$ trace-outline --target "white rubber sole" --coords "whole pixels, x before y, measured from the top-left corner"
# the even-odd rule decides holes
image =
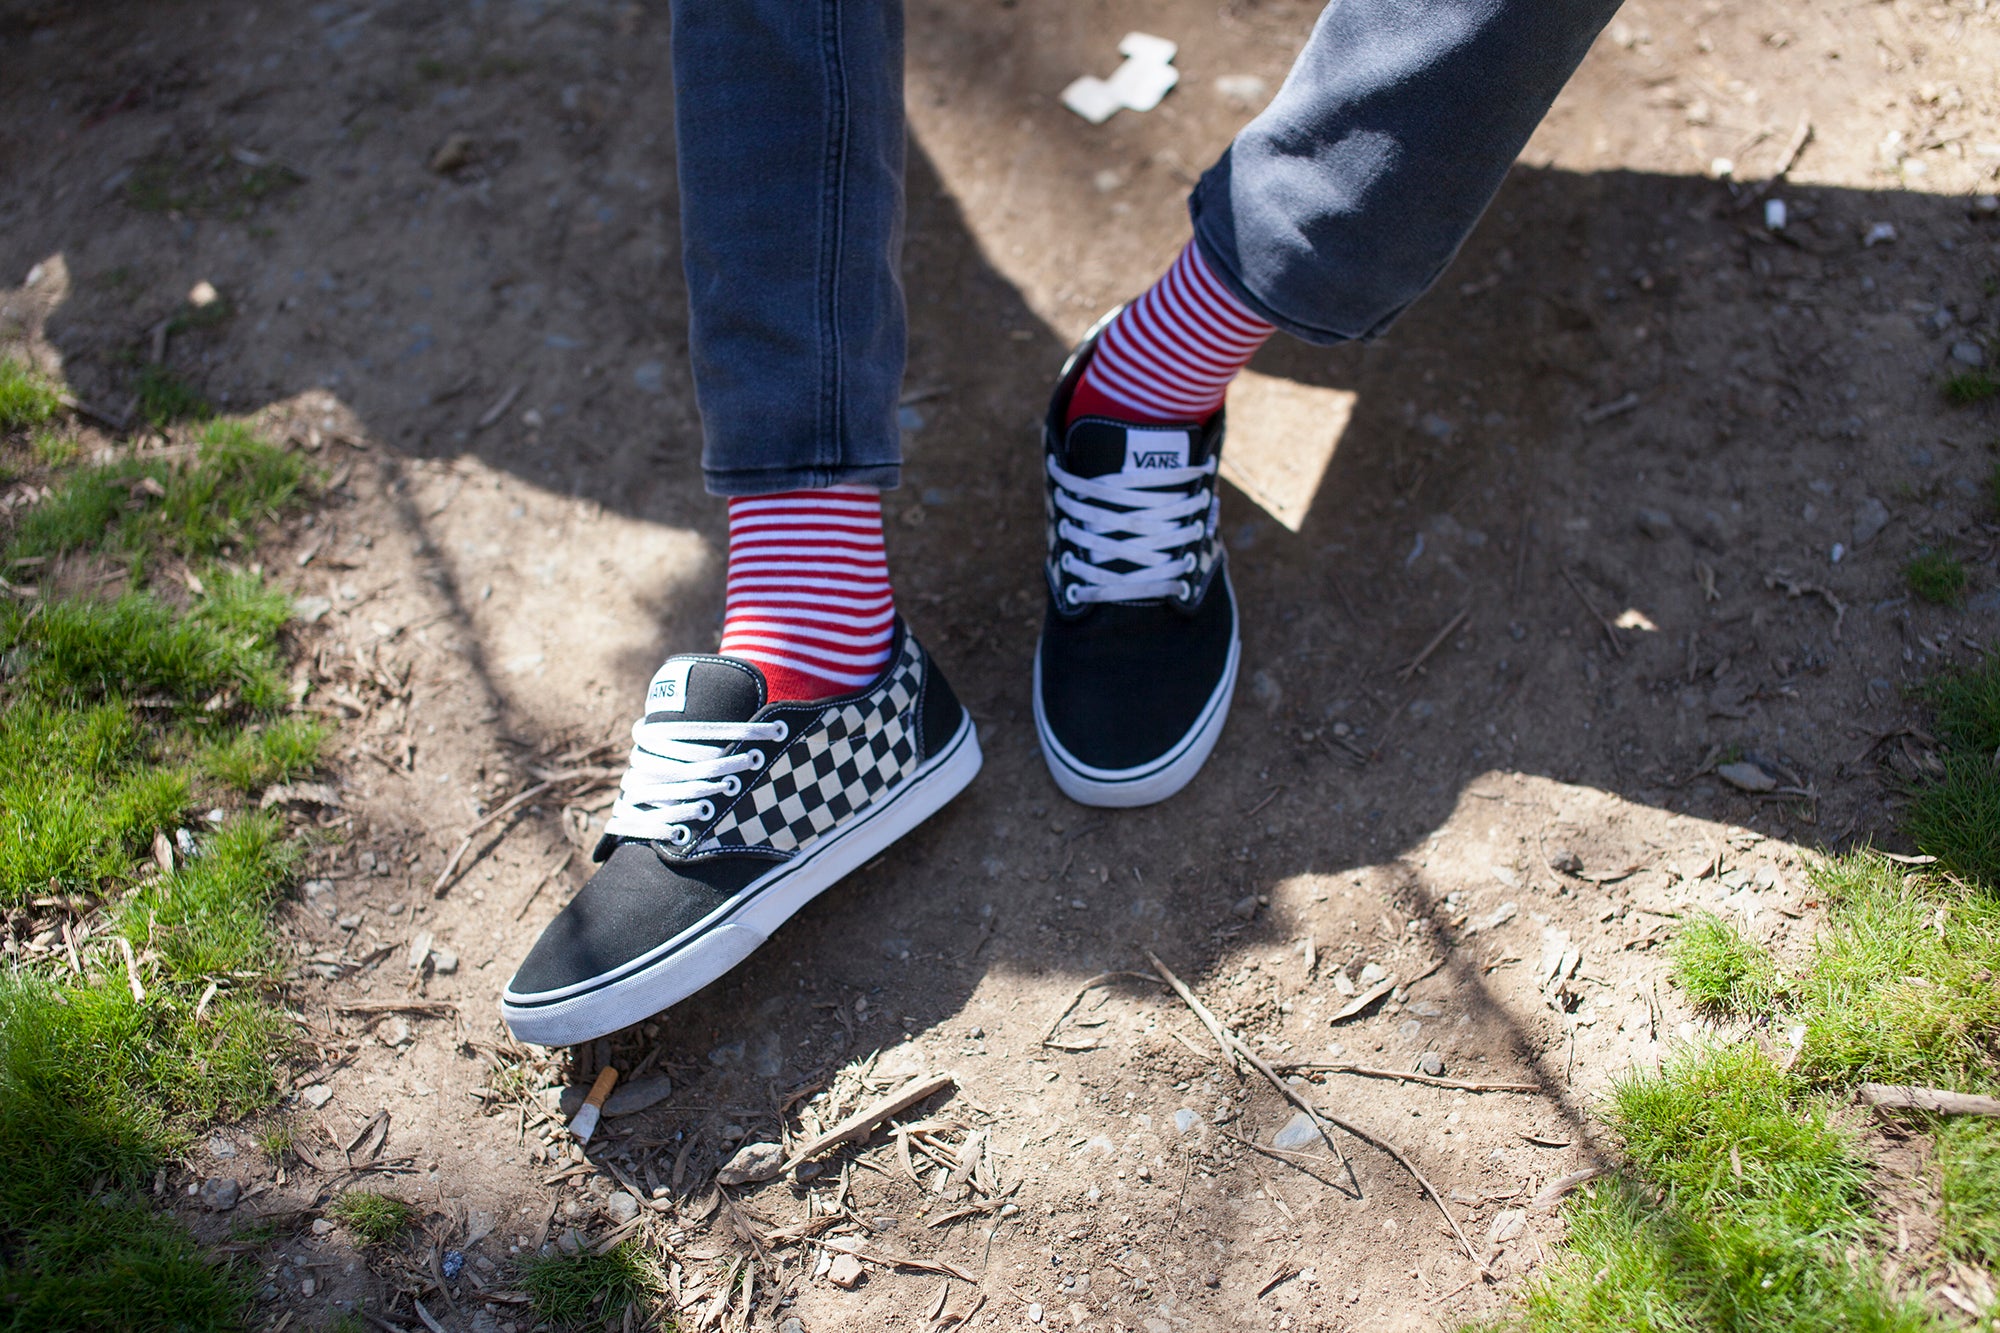
[[[823,837],[805,854],[774,868],[711,916],[628,964],[618,974],[569,989],[576,992],[539,1003],[503,995],[501,1014],[518,1040],[546,1046],[576,1045],[638,1023],[678,1003],[733,969],[810,901],[896,842],[958,795],[980,771],[983,760],[970,714],[949,742],[891,798]]]
[[[1161,802],[1184,788],[1203,767],[1220,737],[1227,718],[1238,673],[1241,647],[1235,624],[1231,626],[1231,643],[1222,675],[1194,725],[1168,753],[1147,764],[1125,770],[1105,770],[1086,765],[1070,754],[1051,732],[1042,703],[1041,660],[1038,644],[1034,669],[1034,719],[1046,764],[1059,789],[1070,799],[1086,805],[1105,808],[1134,808]]]

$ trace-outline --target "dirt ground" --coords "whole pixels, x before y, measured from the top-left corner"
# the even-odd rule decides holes
[[[1274,342],[1234,393],[1225,521],[1245,623],[1245,675],[1227,734],[1198,782],[1159,808],[1110,814],[1067,804],[1044,773],[1031,729],[1028,666],[1040,613],[1037,416],[1068,341],[1165,266],[1184,238],[1187,185],[1278,82],[1315,12],[1310,4],[1023,0],[910,9],[907,481],[887,502],[900,601],[980,724],[987,768],[959,802],[800,916],[738,972],[661,1018],[582,1051],[527,1052],[504,1037],[498,991],[585,867],[641,690],[662,656],[713,646],[722,598],[723,506],[702,494],[678,251],[665,5],[571,0],[0,4],[0,335],[115,414],[154,355],[228,411],[261,411],[331,474],[329,502],[263,555],[303,599],[313,705],[345,719],[335,764],[343,803],[304,893],[286,908],[307,1050],[285,1111],[311,1158],[276,1169],[246,1126],[220,1127],[167,1188],[229,1174],[250,1190],[234,1216],[189,1214],[217,1239],[254,1213],[286,1223],[258,1255],[271,1322],[316,1329],[359,1301],[403,1326],[446,1248],[472,1261],[425,1309],[450,1330],[527,1328],[508,1257],[610,1233],[625,1184],[695,1326],[799,1320],[809,1332],[945,1326],[1120,1330],[1443,1328],[1502,1310],[1562,1235],[1536,1193],[1601,1157],[1588,1117],[1613,1079],[1696,1035],[1656,947],[1699,904],[1795,949],[1814,929],[1806,850],[1892,840],[1896,784],[1927,761],[1906,687],[1991,638],[2000,609],[1992,495],[1996,409],[1947,407],[1941,380],[1998,351],[2000,248],[2000,25],[1988,3],[1627,4],[1438,288],[1381,342],[1326,351]],[[1382,1151],[1339,1135],[1352,1177],[1323,1155],[1260,1153],[1294,1112],[1260,1077],[1230,1071],[1183,1002],[1145,977],[1086,981],[1147,968],[1150,948],[1273,1064],[1342,1063],[1541,1088],[1486,1093],[1332,1072],[1296,1090],[1402,1149],[1434,1183],[1498,1280],[1483,1282],[1432,1204]],[[915,1073],[953,1071],[910,1151],[887,1139],[806,1181],[718,1191],[712,1175],[742,1141],[812,1133]],[[1089,127],[1055,100],[1073,76],[1109,72],[1130,29],[1178,40],[1181,84],[1156,111]],[[673,1088],[577,1152],[540,1117],[541,1091],[610,1063]],[[426,1206],[427,1241],[383,1257],[298,1215],[357,1178]],[[1960,612],[1912,602],[1900,566],[1925,546],[1965,558],[1973,588]],[[823,1275],[827,1242],[962,1272],[867,1263],[852,1290]],[[201,281],[222,293],[228,317],[156,333]],[[1372,966],[1405,984],[1357,1018],[1332,1019]],[[439,897],[432,886],[473,822],[527,790],[537,795],[481,830]],[[1743,792],[1715,772],[1744,760],[1776,790]],[[757,1276],[748,1298],[726,1281],[746,1254]]]

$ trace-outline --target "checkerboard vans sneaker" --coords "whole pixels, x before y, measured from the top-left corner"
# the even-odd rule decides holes
[[[768,703],[763,674],[751,663],[722,656],[675,656],[653,678],[623,788],[595,854],[601,868],[545,930],[502,995],[502,1013],[518,1039],[545,1045],[575,1045],[641,1021],[691,995],[738,964],[811,899],[875,856],[957,795],[978,772],[982,759],[972,721],[928,656],[898,620],[889,662],[877,680],[851,694],[809,702]]]

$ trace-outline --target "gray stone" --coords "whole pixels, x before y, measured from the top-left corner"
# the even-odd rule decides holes
[[[1417,1065],[1418,1072],[1433,1077],[1439,1077],[1443,1075],[1445,1067],[1441,1055],[1436,1052],[1425,1052],[1419,1058]]]
[[[1173,1114],[1173,1121],[1176,1132],[1183,1135],[1193,1132],[1200,1123],[1200,1117],[1198,1113],[1188,1108],[1179,1108]]]
[[[773,1143],[753,1143],[744,1145],[717,1174],[716,1180],[719,1185],[732,1186],[770,1180],[778,1174],[785,1162],[785,1152],[780,1145]]]
[[[1767,793],[1775,790],[1778,784],[1776,779],[1757,765],[1749,762],[1739,762],[1719,766],[1715,771],[1724,781],[1741,790],[1752,793]]]
[[[612,1193],[607,1200],[605,1210],[608,1216],[615,1222],[621,1224],[631,1221],[638,1216],[640,1209],[639,1201],[630,1194],[621,1190]]]
[[[1320,1134],[1312,1118],[1303,1111],[1298,1111],[1287,1123],[1275,1132],[1271,1141],[1273,1147],[1282,1150],[1300,1150],[1320,1141]]]
[[[1875,539],[1890,521],[1890,513],[1885,504],[1876,498],[1867,497],[1855,509],[1851,534],[1853,547],[1859,549]]]
[[[1412,1012],[1420,1018],[1430,1019],[1442,1016],[1444,1010],[1433,1001],[1423,1000],[1411,1005]]]
[[[1250,694],[1267,715],[1275,713],[1282,703],[1283,697],[1283,688],[1268,671],[1260,670],[1253,673],[1250,683],[1251,687]]]
[[[806,1328],[802,1321],[796,1316],[791,1316],[783,1320],[778,1327],[778,1333],[806,1333]]]
[[[671,1095],[672,1083],[667,1075],[656,1075],[618,1085],[603,1105],[600,1118],[607,1119],[630,1115],[651,1108]],[[559,1089],[546,1089],[542,1095],[546,1106],[552,1093],[558,1099],[556,1103],[565,1119],[573,1118],[583,1105],[589,1090],[586,1085],[572,1085]]]
[[[1673,535],[1676,529],[1675,521],[1669,512],[1656,508],[1642,507],[1637,510],[1636,517],[1637,525],[1642,533],[1657,540],[1663,540]]]
[[[330,1234],[337,1228],[333,1222],[325,1218],[316,1218],[311,1225],[311,1233],[316,1236],[325,1236]]]
[[[1398,1035],[1406,1039],[1415,1038],[1422,1032],[1423,1023],[1415,1019],[1408,1019],[1398,1026]]]
[[[1960,364],[1974,368],[1984,367],[1987,359],[1986,349],[1979,343],[1969,340],[1960,340],[1953,343],[1950,352],[1951,359]]]
[[[236,1207],[241,1195],[241,1184],[234,1178],[212,1178],[202,1183],[199,1189],[199,1197],[203,1206],[213,1211],[226,1212]]]
[[[302,1090],[301,1097],[310,1106],[315,1109],[322,1109],[332,1097],[332,1090],[324,1084],[312,1084]]]
[[[1359,975],[1360,984],[1365,987],[1373,985],[1387,979],[1389,973],[1379,965],[1372,962],[1364,966]]]
[[[459,966],[459,957],[455,952],[445,949],[434,949],[430,956],[434,971],[439,975],[450,975],[456,972]]]
[[[1244,920],[1249,920],[1255,917],[1258,907],[1258,900],[1254,894],[1245,896],[1234,903],[1231,910],[1233,915]]]

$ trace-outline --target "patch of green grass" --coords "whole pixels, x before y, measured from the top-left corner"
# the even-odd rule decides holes
[[[1568,1208],[1569,1253],[1533,1284],[1514,1325],[1537,1330],[1868,1330],[1921,1330],[1936,1326],[1919,1305],[1894,1297],[1865,1265],[1851,1266],[1842,1258],[1845,1247],[1876,1235],[1866,1190],[1866,1166],[1849,1137],[1834,1127],[1825,1107],[1753,1045],[1686,1052],[1659,1072],[1634,1075],[1615,1086],[1609,1118],[1624,1136],[1633,1175],[1591,1191]]]
[[[1942,1237],[1946,1249],[1966,1262],[1989,1266],[2000,1263],[2000,1126],[1980,1117],[1947,1118],[1937,1130],[1936,1157],[1940,1182]]]
[[[18,901],[53,890],[90,890],[123,874],[148,845],[155,830],[175,828],[191,802],[191,786],[183,771],[144,764],[149,743],[125,708],[109,703],[65,710],[33,698],[15,701],[0,717],[0,903]]]
[[[1967,572],[1962,562],[1950,552],[1927,547],[1905,564],[1903,573],[1906,584],[1918,599],[1936,605],[1955,606],[1963,599],[1968,580]]]
[[[1933,710],[1941,749],[1942,774],[1913,786],[1902,823],[1921,851],[1938,857],[1945,869],[1990,893],[2000,886],[2000,775],[1991,758],[2000,747],[2000,657],[1989,655],[1973,666],[1944,671],[1927,684],[1921,695]]]
[[[2000,966],[2000,909],[1986,896],[1968,894],[1944,878],[1907,873],[1877,855],[1856,854],[1824,862],[1810,872],[1813,886],[1828,902],[1829,918],[1808,969],[1797,981],[1798,1019],[1807,1028],[1797,1072],[1840,1088],[1864,1081],[1928,1084],[1972,1091],[1996,1084],[1995,1051],[2000,1049],[2000,988],[1992,980]]]
[[[247,1276],[208,1262],[177,1222],[153,1212],[141,1192],[151,1171],[181,1149],[187,1139],[179,1118],[242,1108],[234,1099],[246,1091],[206,1068],[189,1084],[187,1055],[210,1044],[208,1024],[194,1030],[191,997],[169,996],[162,986],[137,1003],[121,983],[62,985],[28,972],[0,977],[0,1152],[10,1164],[0,1175],[0,1307],[8,1329],[235,1329],[247,1297]],[[268,1097],[271,1075],[266,1064],[259,1079]]]
[[[211,745],[202,756],[202,768],[210,777],[248,793],[310,773],[316,765],[327,734],[324,725],[314,718],[285,717],[266,727],[246,727]]]
[[[37,462],[44,467],[55,468],[74,462],[81,452],[81,442],[74,436],[59,430],[49,429],[38,429],[31,435],[30,450]]]
[[[1985,371],[1968,371],[1950,376],[1943,382],[1942,391],[1947,402],[1954,406],[1965,407],[1977,405],[1988,401],[2000,395],[2000,380]]]
[[[374,1192],[355,1190],[341,1194],[329,1203],[325,1210],[327,1216],[345,1227],[365,1244],[379,1244],[393,1239],[404,1231],[412,1220],[413,1211],[407,1203],[394,1197]]]
[[[192,458],[172,461],[136,458],[76,472],[52,498],[28,510],[6,551],[9,558],[52,556],[74,550],[100,550],[142,560],[146,553],[165,550],[193,560],[252,544],[257,523],[297,503],[306,482],[307,466],[299,456],[263,441],[239,421],[215,421],[201,428]]]
[[[532,1298],[533,1307],[540,1318],[565,1327],[613,1327],[625,1309],[665,1290],[664,1278],[655,1262],[636,1244],[629,1241],[602,1255],[532,1257],[523,1265],[516,1284]]]
[[[272,964],[273,944],[265,919],[271,900],[291,879],[301,854],[298,842],[287,837],[282,822],[273,811],[238,816],[202,841],[198,854],[169,875],[150,881],[125,900],[120,912],[120,929],[135,946],[146,945],[159,953],[168,974],[191,984],[213,976],[265,971]]]
[[[11,358],[0,357],[0,433],[42,426],[61,410],[61,399],[56,387],[27,366]]]
[[[146,1196],[153,1173],[180,1155],[202,1126],[260,1111],[276,1099],[294,1027],[264,993],[280,962],[266,914],[295,872],[301,849],[275,813],[190,822],[188,811],[231,800],[224,783],[303,771],[324,739],[317,724],[285,717],[278,634],[290,611],[285,598],[251,575],[215,569],[188,602],[140,587],[114,600],[62,598],[0,604],[0,904],[48,915],[27,903],[54,888],[79,898],[77,944],[56,954],[21,951],[0,978],[0,1330],[238,1330],[244,1327],[255,1270],[204,1255],[181,1225]],[[253,514],[289,497],[303,473],[236,426],[211,425],[191,466],[126,473],[163,490],[141,513],[117,503],[80,545],[115,537],[139,577],[146,560],[169,549],[196,551],[242,537]],[[53,553],[104,490],[105,468],[77,475],[21,523]],[[155,834],[194,827],[195,847],[164,874],[150,853]],[[117,937],[133,944],[144,994],[135,1000]]]
[[[1726,920],[1709,913],[1700,913],[1684,924],[1673,943],[1670,955],[1670,975],[1698,1011],[1713,1015],[1748,1014],[1766,1009],[1779,988],[1775,966],[1767,952]]]
[[[157,428],[163,428],[183,421],[206,421],[214,416],[214,408],[199,392],[164,367],[149,364],[140,371],[136,386],[140,419]]]
[[[276,652],[272,605],[263,593],[244,595],[235,581],[223,581],[215,593],[182,610],[145,591],[127,593],[113,601],[62,600],[25,611],[16,606],[0,607],[0,652],[14,655],[16,689],[27,697],[66,704],[130,697],[190,718],[222,711],[275,709],[287,698]]]
[[[278,1123],[267,1126],[258,1133],[257,1142],[260,1150],[268,1160],[274,1163],[282,1162],[292,1151],[296,1136],[292,1127],[288,1124]]]

